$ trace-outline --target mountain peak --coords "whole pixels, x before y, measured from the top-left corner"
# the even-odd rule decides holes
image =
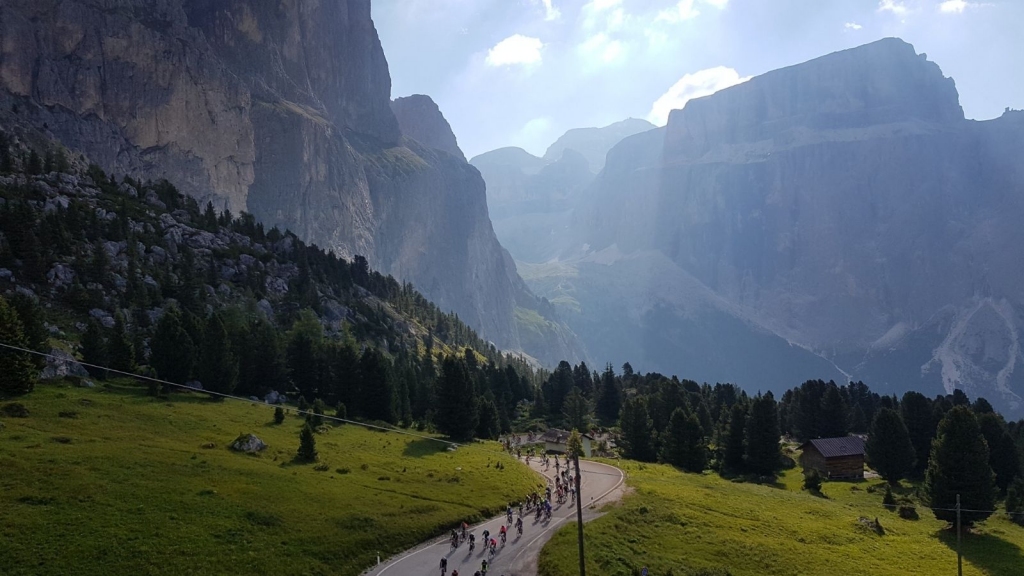
[[[772,71],[709,96],[692,100],[681,110],[671,111],[668,124],[668,136],[673,139],[691,139],[706,146],[718,143],[767,139],[787,130],[800,127],[818,130],[849,129],[912,120],[941,124],[963,121],[964,116],[953,80],[944,76],[938,65],[928,60],[925,54],[917,54],[913,46],[898,38],[886,38],[865,45],[833,53],[799,64]]]
[[[588,161],[591,170],[596,173],[603,169],[607,153],[613,146],[626,137],[655,128],[653,124],[641,119],[629,118],[600,128],[592,127],[571,129],[556,140],[546,151],[544,157],[545,162],[554,162],[561,158],[564,150],[571,149],[581,153]]]
[[[415,94],[410,96],[398,98],[391,102],[391,108],[398,121],[401,132],[406,136],[426,146],[446,152],[465,161],[466,159],[457,142],[456,136],[438,106],[428,95]]]

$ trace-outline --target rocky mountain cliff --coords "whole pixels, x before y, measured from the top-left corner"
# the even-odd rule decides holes
[[[522,350],[547,362],[580,355],[572,336],[551,316],[539,328],[534,322],[523,339],[517,316],[522,310],[538,311],[543,303],[528,293],[492,232],[479,175],[463,159],[403,136],[391,105],[388,67],[370,16],[370,0],[342,0],[320,3],[178,0],[9,0],[0,5],[0,122],[35,129],[86,155],[107,170],[145,179],[167,178],[189,195],[235,211],[248,210],[267,225],[290,229],[304,239],[344,256],[365,255],[372,266],[413,283],[443,309],[451,309],[503,349]],[[558,346],[531,348],[523,343],[535,341],[535,328]]]
[[[667,126],[630,137],[608,152],[607,166],[583,195],[572,225],[572,249],[562,252],[560,265],[523,270],[534,289],[563,306],[576,330],[618,318],[629,323],[630,338],[663,344],[647,353],[644,368],[684,373],[710,380],[734,380],[750,388],[780,388],[817,375],[859,379],[894,393],[910,388],[939,393],[957,388],[992,399],[1007,413],[1019,415],[1024,384],[1020,340],[1024,325],[1024,282],[1020,269],[1024,204],[1024,112],[1010,112],[986,122],[965,121],[953,81],[943,76],[938,66],[898,39],[888,39],[760,76],[672,112]],[[594,356],[603,361],[626,341],[610,333],[604,342],[587,342]],[[772,341],[787,343],[798,359],[765,353]],[[708,356],[681,354],[669,344],[705,350]],[[628,274],[631,280],[625,287],[617,280]]]

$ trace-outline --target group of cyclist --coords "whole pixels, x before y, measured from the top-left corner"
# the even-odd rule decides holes
[[[487,554],[481,564],[481,569],[475,572],[473,576],[486,576],[490,563],[490,559],[498,552],[499,539],[502,547],[506,544],[509,530],[514,527],[517,533],[517,538],[522,536],[524,527],[523,520],[524,514],[533,511],[537,521],[550,519],[552,512],[552,497],[556,497],[558,505],[564,503],[567,497],[574,503],[576,488],[572,480],[569,457],[564,457],[564,467],[557,454],[552,457],[556,472],[554,490],[549,484],[542,493],[530,493],[524,501],[514,505],[510,503],[506,508],[505,521],[501,526],[496,538],[486,529],[482,530],[480,540]],[[452,530],[450,537],[450,547],[452,551],[468,540],[470,553],[474,552],[477,541],[476,534],[470,533],[468,524],[463,522],[459,530]],[[517,446],[520,442],[519,438],[509,438],[502,441],[505,450],[519,458],[524,457],[524,451]],[[440,564],[441,576],[447,576],[447,557],[442,557]],[[534,449],[530,448],[525,453],[525,460],[527,465],[535,455]],[[546,470],[550,468],[552,458],[544,454],[542,461]],[[459,576],[458,570],[453,570],[450,576]],[[518,512],[513,523],[514,507]]]

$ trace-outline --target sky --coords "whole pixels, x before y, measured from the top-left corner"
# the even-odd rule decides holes
[[[669,110],[683,107],[688,99],[705,95],[768,71],[893,35],[908,41],[955,80],[966,117],[980,120],[998,117],[1007,107],[1024,110],[1024,0],[373,0],[373,17],[390,67],[393,97],[427,93],[438,103],[468,158],[502,146],[519,146],[538,156],[568,128],[603,126],[632,116],[663,125]]]

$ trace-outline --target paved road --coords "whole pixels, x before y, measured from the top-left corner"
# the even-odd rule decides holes
[[[440,575],[439,563],[442,557],[448,557],[448,576],[456,569],[460,576],[471,576],[480,569],[482,560],[489,557],[480,544],[482,531],[486,529],[496,537],[505,520],[502,516],[472,527],[471,532],[476,534],[478,542],[475,550],[470,554],[468,541],[452,551],[447,538],[425,544],[406,552],[368,572],[372,576],[421,576]],[[575,505],[568,503],[554,507],[550,521],[536,521],[531,513],[524,518],[524,532],[522,537],[516,537],[514,528],[510,527],[507,542],[503,547],[498,539],[498,551],[489,561],[488,576],[524,576],[537,574],[537,560],[540,550],[557,529],[567,521],[576,519]],[[620,497],[624,488],[624,475],[618,468],[589,461],[581,461],[581,490],[585,522],[597,516],[596,505]],[[553,486],[555,471],[553,464],[548,470],[534,460],[530,464],[532,468],[545,476]]]

